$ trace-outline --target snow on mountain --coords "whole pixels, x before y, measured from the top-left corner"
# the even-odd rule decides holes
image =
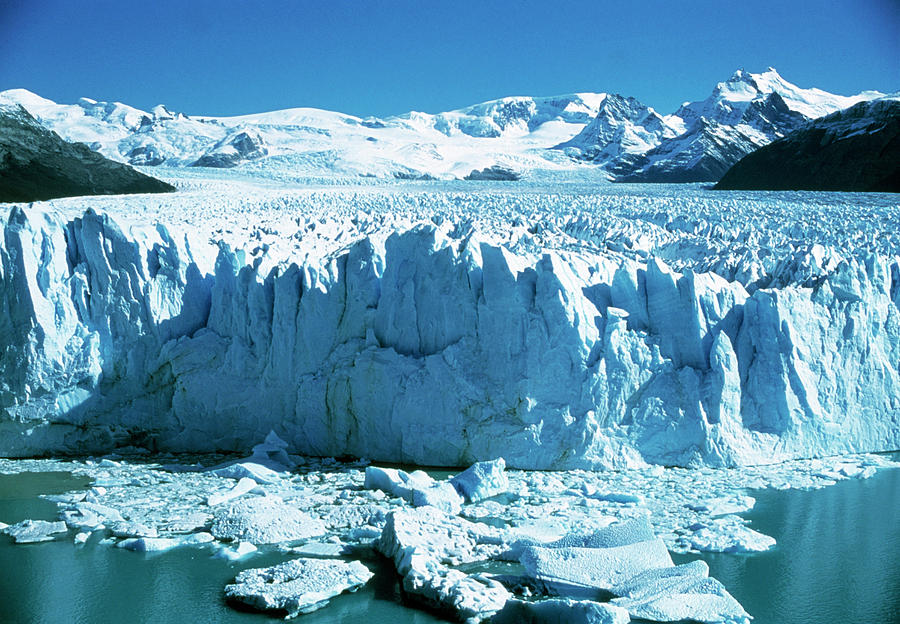
[[[777,94],[791,111],[799,113],[808,119],[816,118],[853,105],[861,101],[877,98],[884,94],[874,91],[866,91],[854,96],[842,96],[833,94],[814,88],[807,89],[801,88],[783,79],[774,68],[769,67],[765,72],[755,74],[740,70],[736,71],[729,80],[717,84],[710,96],[704,100],[683,105],[675,114],[690,124],[702,117],[730,125],[740,124],[745,111],[754,103],[765,99],[772,94]]]
[[[310,175],[362,175],[410,177],[423,176],[461,178],[474,171],[499,165],[516,171],[568,167],[564,158],[545,149],[572,137],[595,116],[604,95],[585,93],[550,98],[505,98],[437,115],[414,113],[383,119],[361,119],[350,115],[309,108],[300,108],[231,117],[188,116],[169,112],[162,104],[149,113],[121,105],[83,99],[76,105],[58,105],[21,89],[0,93],[0,101],[20,103],[50,128],[68,140],[83,142],[110,158],[139,165],[234,167],[263,158],[265,168]],[[266,174],[255,162],[255,174]]]
[[[0,103],[0,202],[23,202],[78,195],[87,195],[166,192],[176,190],[172,186],[137,171],[127,165],[107,159],[82,144],[67,142],[41,124],[21,106]]]
[[[0,102],[19,104],[66,140],[85,143],[108,158],[142,166],[236,167],[256,177],[352,177],[464,179],[474,171],[498,168],[514,172],[519,177],[542,171],[582,171],[587,167],[599,174],[630,181],[714,181],[743,155],[799,127],[809,119],[880,95],[871,91],[848,98],[790,84],[771,69],[758,75],[739,71],[704,100],[684,105],[674,114],[663,116],[631,98],[600,93],[581,93],[552,97],[508,97],[438,114],[415,112],[383,119],[366,118],[310,108],[300,108],[231,117],[186,116],[159,105],[148,113],[122,104],[83,99],[73,105],[60,105],[20,89],[0,92]]]
[[[610,163],[609,168],[621,181],[638,182],[685,182],[716,181],[735,163],[748,153],[799,128],[812,119],[882,95],[871,90],[851,97],[838,96],[816,89],[802,89],[784,80],[773,68],[755,75],[739,69],[728,81],[717,84],[711,95],[704,100],[683,105],[673,116],[682,120],[686,129],[683,134],[665,139],[638,158],[626,156]]]
[[[679,119],[664,118],[657,114],[652,108],[645,106],[634,98],[611,94],[604,98],[596,116],[577,136],[555,147],[565,150],[574,157],[597,161],[611,161],[625,154],[642,154],[654,148],[665,139],[674,137],[684,131]]]

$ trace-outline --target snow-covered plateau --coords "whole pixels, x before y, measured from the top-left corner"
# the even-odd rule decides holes
[[[166,179],[183,189],[174,194],[74,198],[8,206],[0,222],[0,454],[8,457],[110,451],[121,445],[180,452],[241,451],[274,430],[298,454],[456,467],[503,457],[512,469],[593,469],[647,466],[734,466],[900,448],[900,207],[893,195],[711,192],[696,186],[639,186],[570,182],[409,182],[396,185],[306,188],[227,174],[205,179],[193,170],[170,169]]]

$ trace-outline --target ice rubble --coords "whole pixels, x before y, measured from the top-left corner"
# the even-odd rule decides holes
[[[511,467],[557,469],[665,465],[746,465],[800,457],[899,448],[900,268],[896,205],[874,203],[854,230],[840,224],[853,205],[787,203],[683,198],[685,215],[672,214],[679,197],[521,194],[398,194],[385,191],[262,194],[241,209],[230,190],[201,201],[224,200],[220,215],[193,196],[163,200],[89,200],[116,213],[135,205],[137,215],[109,217],[71,201],[12,208],[4,222],[0,260],[0,407],[0,453],[7,455],[94,451],[135,443],[182,451],[238,450],[273,430],[287,445],[263,451],[259,459],[295,453],[453,466],[504,456]],[[150,201],[169,215],[196,209],[191,227],[147,226],[141,202]],[[267,480],[254,458],[225,468],[228,475]],[[819,219],[802,220],[811,210],[836,227],[826,235]],[[317,207],[312,215],[292,216],[290,205]],[[245,209],[262,216],[264,226],[247,226]],[[222,241],[258,244],[255,250],[240,250]],[[352,202],[370,212],[349,215]]]
[[[296,542],[296,533],[264,531],[277,543],[259,546],[259,552],[321,560],[341,578],[344,565],[374,557],[373,547],[393,561],[406,596],[458,619],[479,621],[495,613],[536,622],[572,621],[619,622],[626,616],[615,605],[635,616],[660,621],[746,622],[745,612],[699,561],[674,567],[657,537],[671,550],[687,551],[699,525],[721,531],[721,546],[726,547],[734,516],[715,514],[749,504],[745,488],[786,487],[819,488],[838,480],[867,478],[870,471],[897,465],[872,455],[798,461],[736,470],[649,467],[617,472],[554,472],[504,471],[509,485],[502,504],[491,498],[463,505],[460,515],[451,515],[432,506],[412,507],[408,500],[364,487],[368,478],[365,462],[343,463],[330,459],[305,459],[292,471],[280,471],[277,480],[241,495],[226,505],[208,506],[209,494],[233,482],[203,468],[222,464],[227,456],[150,457],[144,453],[97,460],[0,460],[0,473],[67,470],[111,485],[46,497],[59,504],[62,529],[86,529],[73,539],[88,548],[112,545],[150,553],[184,546],[234,561],[258,552],[248,541],[232,541],[235,531],[215,537],[210,532],[224,510],[239,504],[255,513],[227,514],[240,520],[234,527],[271,527],[277,512],[305,518],[321,528],[321,536]],[[277,574],[268,570],[251,570],[234,584],[252,604],[312,605],[357,582],[313,583],[301,573]],[[613,492],[642,492],[641,503],[605,501],[587,495],[601,486]],[[619,559],[611,572],[596,575],[613,551],[635,545],[630,557]],[[532,594],[549,590],[563,594],[562,600]],[[528,552],[539,554],[540,569],[530,566]],[[504,560],[525,561],[521,569],[505,567]],[[261,579],[277,577],[282,582],[260,588]],[[625,563],[635,574],[620,572]]]

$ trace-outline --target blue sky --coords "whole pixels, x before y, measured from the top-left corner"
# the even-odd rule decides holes
[[[633,96],[667,114],[683,101],[701,99],[738,67],[757,72],[774,65],[788,81],[848,95],[865,89],[900,91],[900,3],[895,0],[730,2],[723,0],[615,2],[554,0],[513,2],[337,0],[306,1],[242,0],[116,0],[0,0],[0,89],[22,87],[59,102],[74,102],[79,96],[121,101],[144,109],[160,103],[189,114],[236,114],[310,105],[360,115],[390,115],[412,110],[437,112],[507,95],[552,95],[580,91],[609,91]]]

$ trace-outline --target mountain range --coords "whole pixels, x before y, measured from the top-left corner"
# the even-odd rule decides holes
[[[415,112],[384,118],[364,118],[307,107],[231,117],[188,116],[159,105],[147,112],[118,102],[100,102],[82,97],[76,104],[57,104],[21,88],[0,92],[0,103],[22,106],[39,122],[68,141],[84,143],[107,158],[137,166],[236,168],[251,175],[276,178],[280,176],[361,176],[385,178],[479,179],[484,170],[508,172],[511,180],[538,170],[599,172],[612,180],[635,182],[693,182],[716,181],[743,156],[802,127],[811,120],[884,95],[871,90],[849,97],[794,86],[771,68],[759,75],[739,70],[728,80],[717,85],[707,99],[686,103],[673,113],[665,116],[633,98],[603,93],[581,93],[552,97],[508,97],[438,114]]]

